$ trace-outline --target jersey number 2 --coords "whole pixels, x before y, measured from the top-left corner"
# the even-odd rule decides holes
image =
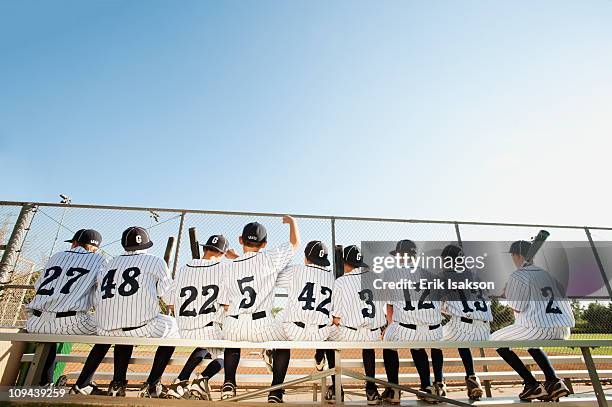
[[[562,312],[558,307],[554,306],[554,299],[555,301],[554,294],[552,288],[547,286],[541,289],[541,292],[544,297],[547,298],[550,296],[550,298],[547,304],[546,311],[547,314],[562,314]]]
[[[200,310],[196,312],[196,308],[187,311],[187,307],[196,300],[198,293],[197,287],[191,286],[187,286],[182,288],[180,292],[180,297],[182,298],[188,296],[187,300],[181,305],[179,312],[179,316],[194,317],[211,313],[216,312],[216,307],[212,304],[218,298],[219,288],[217,285],[208,285],[202,287],[202,296],[207,297]]]

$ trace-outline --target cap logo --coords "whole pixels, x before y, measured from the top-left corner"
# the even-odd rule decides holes
[[[362,257],[361,253],[357,253],[356,256],[356,260],[359,261],[360,261]]]
[[[246,237],[250,240],[257,240],[257,237],[252,235],[250,235]]]
[[[90,243],[91,244],[99,245],[99,241],[97,240],[91,240]]]
[[[218,237],[216,236],[212,239],[212,243],[215,244],[218,242]]]
[[[142,236],[140,235],[136,235],[135,238],[136,243],[141,244],[142,242]]]
[[[323,258],[324,256],[324,250],[320,250],[319,255],[320,258]]]

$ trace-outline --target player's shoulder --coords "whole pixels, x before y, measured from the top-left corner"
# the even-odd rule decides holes
[[[529,285],[529,283],[535,279],[540,275],[547,274],[546,270],[534,265],[530,265],[528,266],[524,266],[517,269],[510,275],[510,280],[513,280]]]

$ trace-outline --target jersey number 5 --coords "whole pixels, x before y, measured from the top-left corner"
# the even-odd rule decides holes
[[[240,303],[239,308],[246,309],[250,308],[254,305],[257,294],[254,289],[250,286],[245,284],[254,281],[254,276],[249,276],[241,279],[237,281],[240,291],[243,296],[246,295],[246,298],[243,298]]]

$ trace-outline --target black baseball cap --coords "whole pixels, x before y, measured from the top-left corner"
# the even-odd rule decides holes
[[[526,257],[528,253],[531,246],[531,243],[527,241],[521,240],[512,243],[508,252],[509,253],[513,254],[517,254],[521,256]]]
[[[441,253],[440,257],[443,259],[450,257],[453,260],[459,257],[463,257],[464,253],[461,247],[460,247],[456,245],[450,244],[446,246],[445,246]]]
[[[153,243],[150,239],[150,237],[146,229],[135,226],[127,228],[123,233],[121,243],[124,248],[128,251],[142,250],[147,249],[153,246]]]
[[[388,253],[394,256],[398,254],[406,254],[414,256],[415,255],[417,250],[416,245],[412,240],[404,239],[406,240],[400,240],[396,245],[396,249]]]
[[[344,248],[343,253],[343,261],[351,266],[360,268],[363,267],[367,267],[369,266],[365,263],[363,261],[362,255],[359,249],[356,245],[352,245]]]
[[[328,258],[328,249],[324,243],[320,241],[310,241],[306,246],[304,251],[306,259],[315,264],[321,266],[328,266],[331,264]]]
[[[71,240],[64,241],[69,243],[76,242],[79,244],[86,244],[91,245],[99,248],[102,241],[102,236],[98,231],[91,229],[79,229],[75,234]]]
[[[203,248],[217,251],[221,253],[226,253],[229,245],[227,239],[222,235],[212,235],[207,240],[206,244],[202,245]]]
[[[257,222],[248,223],[243,229],[242,236],[243,242],[260,243],[267,242],[267,232],[265,227],[261,224]]]

